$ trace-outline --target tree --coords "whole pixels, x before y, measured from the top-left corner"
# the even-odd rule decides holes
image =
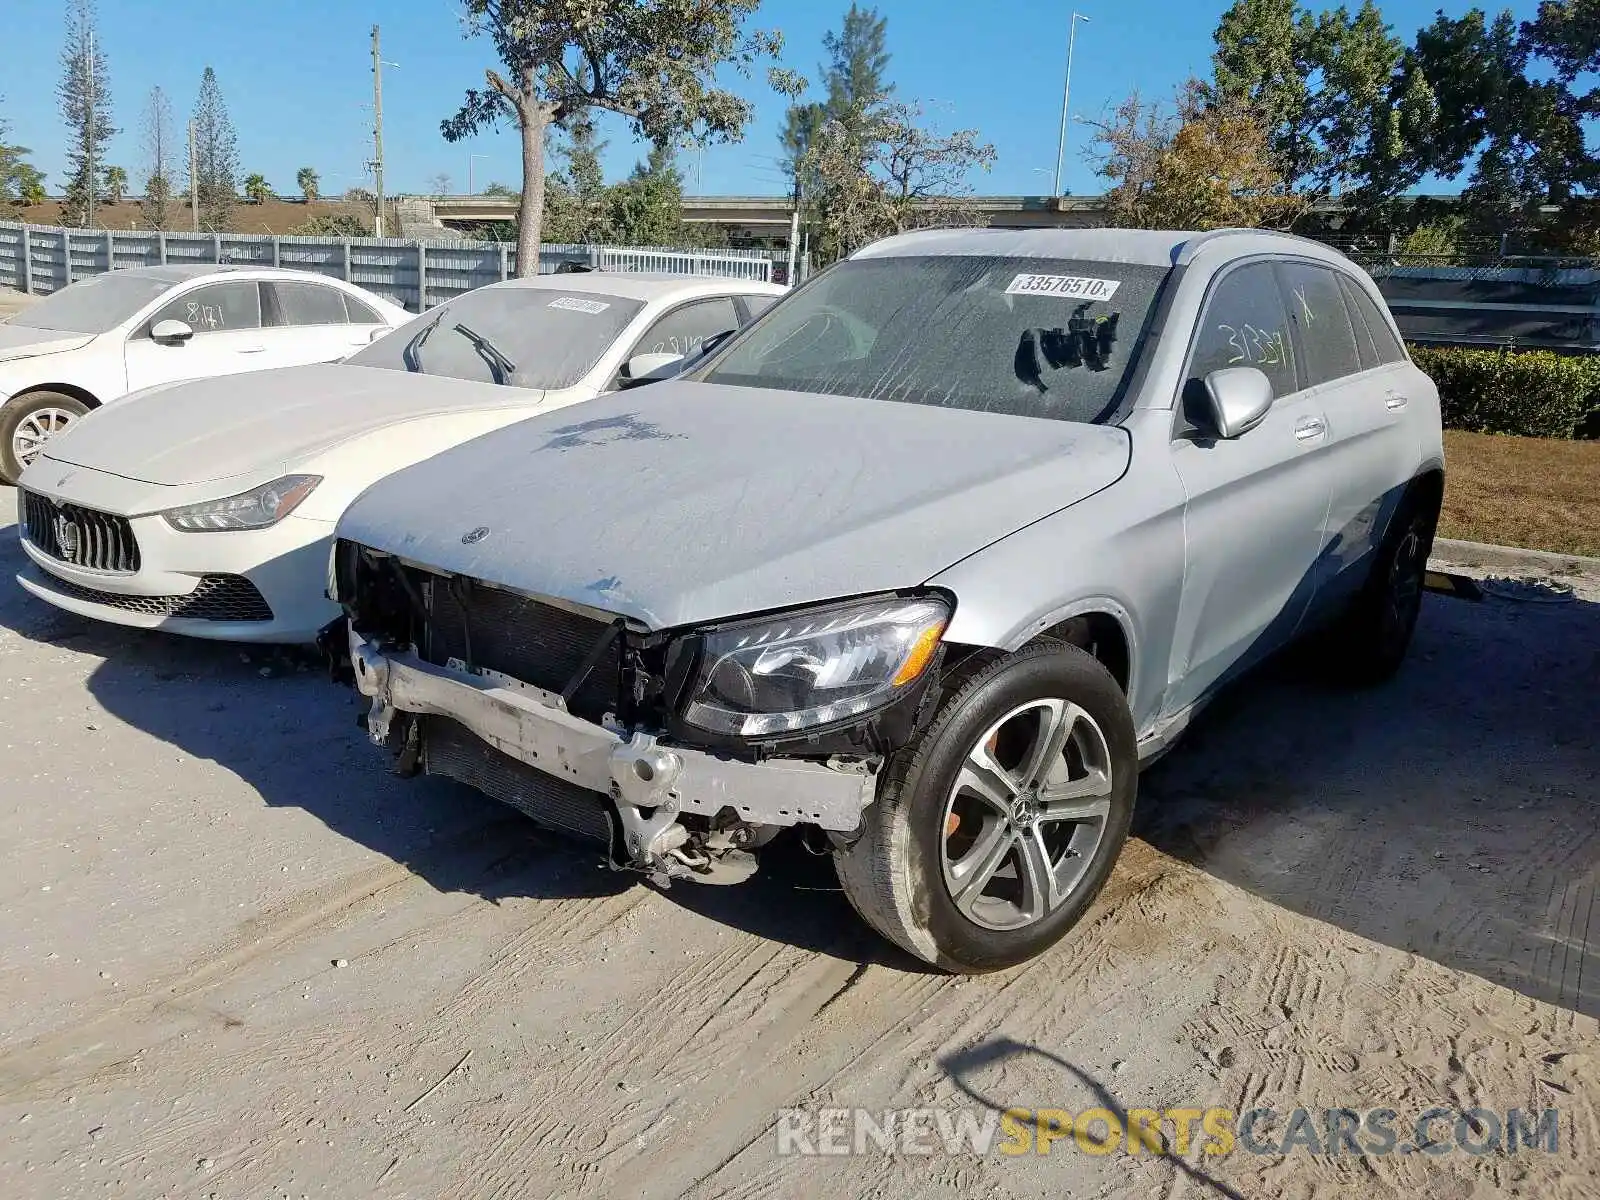
[[[605,199],[605,228],[608,239],[625,245],[681,245],[688,239],[682,218],[683,178],[671,146],[654,146],[646,162],[636,164],[628,180],[610,189]]]
[[[70,131],[67,155],[68,170],[62,220],[65,225],[79,227],[89,224],[92,217],[100,172],[110,140],[118,131],[112,124],[112,108],[107,61],[96,34],[96,15],[93,0],[69,0],[66,17],[66,37],[61,56],[62,76],[57,91],[61,114]]]
[[[1372,0],[1364,0],[1353,16],[1346,7],[1315,13],[1299,7],[1294,0],[1235,0],[1215,30],[1214,82],[1202,95],[1237,112],[1241,106],[1252,110],[1269,131],[1271,150],[1295,188],[1319,196],[1356,190],[1356,207],[1375,207],[1417,183],[1424,174],[1409,157],[1409,148],[1430,135],[1435,118],[1434,98],[1425,77],[1414,70],[1403,43],[1392,34]]]
[[[430,180],[431,191],[437,197],[442,198],[450,194],[452,183],[451,176],[446,172],[441,171],[432,176]]]
[[[901,103],[876,104],[867,112],[859,101],[847,114],[827,120],[804,159],[803,168],[815,182],[814,209],[819,230],[818,250],[825,260],[844,256],[875,239],[923,226],[979,223],[979,218],[963,204],[972,191],[967,181],[974,170],[989,170],[997,156],[992,145],[980,141],[976,130],[967,129],[944,135],[924,127],[921,106]]]
[[[0,206],[28,206],[44,200],[43,175],[25,159],[32,152],[26,147],[8,143],[9,125],[0,118]]]
[[[141,209],[142,218],[152,229],[165,230],[169,227],[173,179],[171,159],[172,149],[171,104],[163,89],[157,86],[149,93],[143,117],[144,193]]]
[[[107,205],[114,206],[120,203],[127,194],[128,176],[124,168],[113,165],[104,169],[102,178],[104,199]]]
[[[296,186],[300,189],[304,199],[308,204],[318,199],[320,178],[315,169],[309,166],[304,166],[299,169],[296,176]]]
[[[192,159],[195,164],[193,184],[200,212],[200,221],[204,228],[215,231],[226,229],[237,200],[236,181],[239,170],[236,137],[212,67],[206,66],[194,110]]]
[[[550,176],[547,187],[544,240],[559,244],[591,244],[609,240],[606,206],[607,193],[601,157],[608,143],[599,139],[592,111],[580,108],[566,119],[554,150],[554,158],[562,163],[561,169]]]
[[[823,43],[830,59],[824,70],[824,80],[827,90],[826,111],[830,118],[845,122],[870,119],[878,105],[889,98],[895,87],[885,79],[890,56],[886,48],[886,18],[880,16],[874,8],[863,9],[853,2],[838,33],[825,33]]]
[[[370,236],[372,228],[357,215],[348,213],[318,215],[290,229],[292,235],[349,238]]]
[[[1439,118],[1432,137],[1414,147],[1420,167],[1447,177],[1468,174],[1464,202],[1475,223],[1486,229],[1501,229],[1539,203],[1566,203],[1577,189],[1592,190],[1600,183],[1600,155],[1588,142],[1594,117],[1600,116],[1600,89],[1577,91],[1577,76],[1600,67],[1600,7],[1592,0],[1546,0],[1534,21],[1519,25],[1508,10],[1491,19],[1476,8],[1457,19],[1441,14],[1418,34],[1412,58],[1438,95]]]
[[[728,140],[740,134],[752,111],[751,103],[712,83],[715,70],[728,64],[746,74],[756,60],[778,54],[782,38],[775,34],[742,32],[744,20],[760,5],[758,0],[582,0],[467,0],[468,36],[490,35],[503,68],[485,71],[486,88],[469,90],[460,111],[440,125],[445,138],[454,143],[502,120],[514,122],[521,136],[523,176],[518,222],[518,271],[536,273],[546,194],[546,143],[549,129],[585,109],[609,110],[629,120],[637,136],[663,146],[691,133],[704,142]]]
[[[262,173],[253,173],[245,178],[243,185],[243,191],[246,198],[251,203],[259,205],[272,198],[272,189]]]
[[[1146,105],[1136,92],[1120,105],[1109,120],[1096,126],[1100,175],[1112,184],[1105,198],[1112,226],[1188,230],[1238,226],[1286,228],[1306,209],[1306,197],[1295,190],[1293,177],[1280,159],[1275,127],[1246,99],[1219,99],[1200,81],[1191,79],[1180,90],[1172,105]]]
[[[780,132],[784,169],[794,182],[795,191],[805,191],[798,169],[825,124],[831,119],[848,122],[866,118],[894,92],[894,85],[885,78],[891,57],[886,48],[887,20],[874,10],[852,3],[838,32],[826,32],[822,42],[829,58],[818,67],[827,96],[825,102],[796,101],[787,109],[784,128]]]
[[[503,183],[496,181],[486,185],[481,194],[487,197],[516,198],[517,194],[514,189]]]

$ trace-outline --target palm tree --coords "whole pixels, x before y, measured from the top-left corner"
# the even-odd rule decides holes
[[[263,203],[272,197],[272,189],[263,175],[259,173],[255,173],[246,177],[243,184],[243,193],[249,201],[258,205]]]
[[[114,205],[120,203],[127,193],[128,179],[126,171],[119,166],[110,166],[104,169],[103,177],[104,197],[107,204]]]
[[[297,171],[296,182],[308,204],[318,198],[320,181],[318,173],[311,166],[304,166]]]

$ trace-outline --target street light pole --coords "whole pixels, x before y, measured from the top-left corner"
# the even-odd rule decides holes
[[[374,147],[375,151],[374,170],[376,209],[374,230],[377,237],[385,237],[384,188],[384,157],[382,131],[382,90],[381,73],[383,63],[381,59],[379,25],[372,26],[372,52],[374,83]]]
[[[1088,22],[1090,18],[1074,11],[1071,15],[1069,33],[1069,42],[1057,163],[1056,167],[1054,193],[1057,198],[1062,195],[1062,174],[1066,144],[1070,98],[1070,88],[1075,42],[1076,25],[1080,21]]]

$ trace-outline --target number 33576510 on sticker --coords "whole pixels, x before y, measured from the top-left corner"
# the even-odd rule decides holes
[[[1120,281],[1095,278],[1024,273],[1016,275],[1006,290],[1007,295],[1050,295],[1070,299],[1081,299],[1095,301],[1106,301],[1112,298],[1120,286]]]

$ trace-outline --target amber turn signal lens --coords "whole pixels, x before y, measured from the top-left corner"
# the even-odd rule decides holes
[[[943,624],[925,629],[915,641],[905,661],[892,681],[894,686],[902,686],[916,680],[926,668],[938,645],[944,627]]]

